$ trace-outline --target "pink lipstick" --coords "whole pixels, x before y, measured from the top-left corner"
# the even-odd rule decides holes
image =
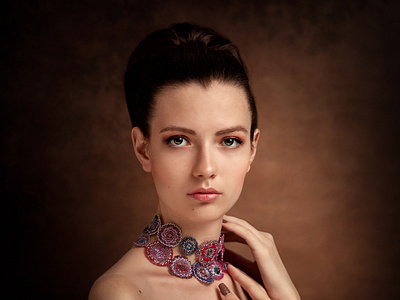
[[[197,200],[203,202],[209,202],[214,200],[218,198],[221,194],[221,193],[216,190],[212,188],[206,188],[208,189],[202,188],[198,189],[196,189],[196,190],[188,194],[188,195]]]

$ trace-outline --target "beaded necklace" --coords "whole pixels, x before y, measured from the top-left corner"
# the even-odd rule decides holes
[[[193,275],[196,279],[205,284],[210,284],[216,280],[222,279],[226,271],[226,266],[223,260],[224,250],[224,235],[221,234],[219,240],[209,240],[199,245],[194,237],[183,237],[182,232],[179,226],[173,223],[168,223],[162,224],[160,216],[156,213],[151,223],[145,229],[134,243],[135,246],[141,247],[145,247],[145,255],[149,261],[158,266],[167,266],[169,270],[170,274],[185,279],[190,279]],[[196,262],[192,265],[186,256],[196,254]],[[173,256],[173,248],[179,245],[181,255]],[[157,240],[151,242],[150,237],[157,234]]]

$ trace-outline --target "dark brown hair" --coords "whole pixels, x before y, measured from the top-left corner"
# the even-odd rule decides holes
[[[257,127],[257,112],[255,102],[250,87],[246,69],[237,47],[227,39],[221,36],[211,29],[187,23],[173,25],[169,28],[156,31],[147,36],[137,47],[133,52],[130,57],[125,75],[125,92],[127,105],[133,127],[138,126],[142,131],[145,137],[149,138],[149,124],[154,108],[154,97],[165,86],[195,82],[206,87],[214,80],[230,83],[243,88],[247,96],[252,119],[250,137],[253,138],[254,131]]]

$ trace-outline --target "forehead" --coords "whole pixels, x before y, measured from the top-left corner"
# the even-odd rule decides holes
[[[251,121],[251,117],[246,94],[243,88],[227,83],[213,81],[206,87],[196,83],[190,83],[174,86],[170,86],[166,87],[157,94],[155,98],[155,107],[151,124],[151,128],[156,127],[174,125],[180,125],[188,127],[197,127],[205,129],[208,127],[224,127],[241,125],[250,131]]]

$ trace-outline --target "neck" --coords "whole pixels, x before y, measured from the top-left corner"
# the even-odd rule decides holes
[[[163,223],[174,223],[180,227],[184,236],[190,236],[196,238],[199,244],[205,241],[210,240],[218,240],[220,236],[222,226],[222,222],[223,216],[219,218],[214,220],[200,221],[195,221],[178,217],[164,211],[158,206],[158,213],[161,218]]]
[[[179,221],[167,214],[163,214],[159,211],[154,217],[151,223],[144,231],[134,243],[134,246],[145,247],[145,254],[148,260],[154,264],[160,266],[168,266],[171,274],[178,277],[187,279],[193,276],[203,283],[210,284],[216,279],[222,279],[224,275],[224,263],[223,259],[224,249],[224,236],[220,234],[222,220],[222,216],[216,220],[205,220],[200,224],[188,218],[179,218]]]

